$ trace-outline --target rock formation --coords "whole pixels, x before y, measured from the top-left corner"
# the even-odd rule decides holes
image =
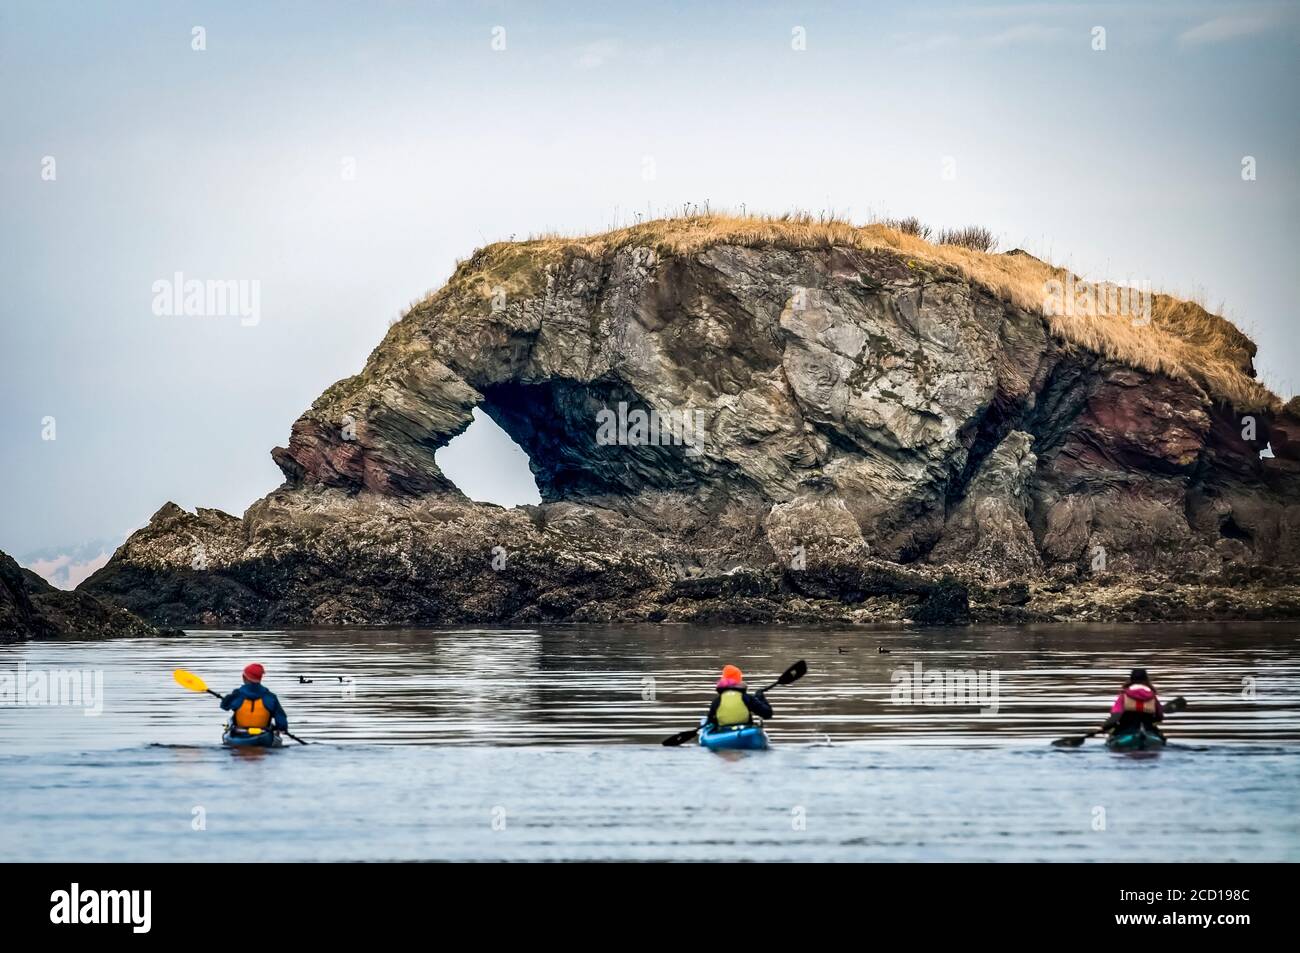
[[[360,374],[334,384],[293,424],[288,445],[271,452],[286,482],[242,516],[165,506],[82,587],[161,623],[255,625],[587,621],[918,621],[1271,617],[1300,613],[1300,415],[1253,381],[1254,345],[1229,323],[1188,303],[1157,295],[1143,314],[1045,313],[1046,287],[1070,277],[1026,254],[992,255],[931,244],[881,227],[704,218],[647,224],[585,240],[546,239],[489,246],[461,265],[451,280],[392,327]],[[435,465],[435,452],[468,426],[478,406],[527,452],[543,504],[509,509],[469,501]]]
[[[22,568],[8,555],[0,552],[0,642],[63,638],[90,639],[168,635],[181,635],[178,631],[163,632],[121,607],[105,603],[86,593],[65,591],[54,588],[34,573]]]

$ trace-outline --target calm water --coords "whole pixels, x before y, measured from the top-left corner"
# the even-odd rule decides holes
[[[103,712],[89,717],[76,707],[0,706],[0,860],[235,860],[254,842],[261,858],[292,860],[560,859],[1115,860],[1138,842],[1153,860],[1300,859],[1300,625],[1202,625],[942,630],[603,628],[192,633],[187,639],[0,646],[0,672],[76,669],[103,672]],[[725,755],[657,744],[664,736],[696,724],[723,661],[737,661],[757,687],[800,657],[811,669],[800,683],[773,691],[772,751]],[[1147,664],[1164,696],[1186,695],[1192,707],[1167,721],[1172,746],[1155,756],[1111,755],[1096,739],[1077,750],[1053,749],[1050,740],[1100,724],[1124,672],[1135,662]],[[170,679],[173,667],[191,669],[223,693],[238,684],[241,666],[254,659],[268,666],[267,683],[285,703],[294,733],[316,744],[267,752],[235,752],[217,746],[222,720],[215,698],[185,692]],[[981,697],[936,699],[960,704],[902,704],[897,692],[919,663],[921,674],[949,671],[981,677]]]

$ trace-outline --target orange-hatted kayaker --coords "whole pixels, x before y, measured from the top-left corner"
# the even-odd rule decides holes
[[[741,669],[731,664],[724,666],[721,677],[716,684],[717,697],[711,703],[706,720],[707,725],[713,727],[727,727],[752,723],[754,714],[764,718],[773,718],[773,711],[761,690],[752,695],[748,694]]]
[[[1164,711],[1146,669],[1137,668],[1132,670],[1119,695],[1112,706],[1110,716],[1103,725],[1103,729],[1131,729],[1141,726],[1161,735],[1156,724],[1164,718]]]
[[[247,733],[250,728],[265,730],[273,724],[278,731],[288,731],[287,717],[277,697],[260,683],[266,671],[260,663],[251,663],[243,669],[243,685],[221,699],[221,708],[233,712],[233,727]]]

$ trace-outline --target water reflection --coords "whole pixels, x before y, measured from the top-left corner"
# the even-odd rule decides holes
[[[268,667],[267,683],[283,699],[296,735],[328,742],[483,744],[649,743],[694,724],[709,701],[715,675],[725,661],[742,665],[753,686],[769,680],[796,658],[808,659],[810,672],[800,683],[771,692],[777,716],[769,727],[776,744],[973,745],[1037,744],[1099,725],[1129,666],[1146,665],[1164,696],[1185,695],[1192,707],[1167,721],[1171,741],[1293,743],[1300,740],[1300,671],[1295,624],[1040,627],[945,630],[861,629],[712,629],[681,627],[575,627],[499,630],[377,630],[192,633],[187,639],[94,643],[47,643],[0,647],[0,668],[90,668],[104,671],[104,714],[94,719],[70,709],[0,707],[6,745],[29,748],[123,747],[141,743],[208,744],[217,741],[222,718],[212,697],[189,695],[170,680],[172,668],[191,668],[221,692],[236,686],[243,665],[256,658]],[[996,703],[943,704],[900,703],[899,684],[918,671],[996,678]]]

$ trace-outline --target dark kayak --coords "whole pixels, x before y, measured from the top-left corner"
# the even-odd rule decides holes
[[[227,726],[223,732],[222,739],[222,745],[229,747],[253,747],[268,748],[279,747],[284,743],[277,732],[268,730],[253,734],[245,730]]]
[[[762,750],[768,748],[768,738],[760,724],[710,728],[702,725],[699,734],[699,744],[712,750]]]
[[[1118,730],[1112,733],[1107,739],[1106,744],[1108,748],[1114,751],[1139,751],[1163,748],[1166,743],[1165,737],[1156,730],[1139,725],[1135,728]]]

